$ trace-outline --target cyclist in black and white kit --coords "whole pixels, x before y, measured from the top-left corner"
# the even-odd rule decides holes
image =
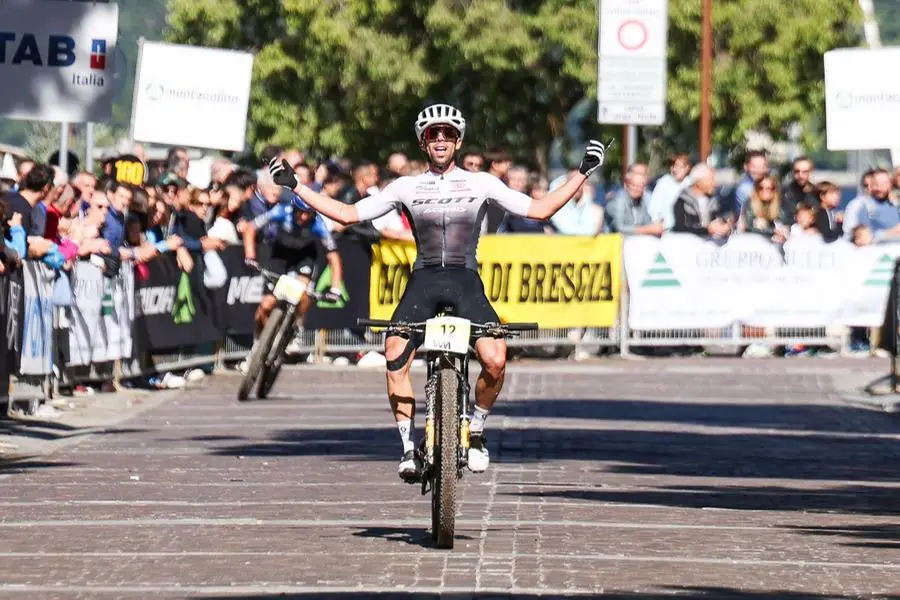
[[[416,241],[418,253],[409,282],[391,320],[421,322],[434,316],[439,306],[449,304],[455,307],[456,315],[479,323],[500,322],[487,298],[477,270],[476,254],[482,222],[489,202],[494,202],[511,214],[546,221],[571,199],[595,170],[603,164],[606,149],[602,143],[592,140],[587,146],[578,174],[539,200],[509,189],[500,180],[485,172],[469,172],[456,167],[455,154],[460,149],[467,124],[458,109],[443,103],[426,107],[417,117],[414,128],[419,147],[427,154],[430,169],[422,175],[400,177],[377,194],[350,205],[328,198],[298,183],[287,161],[272,160],[268,168],[276,183],[293,189],[300,198],[322,214],[345,225],[377,218],[396,208],[407,214]],[[387,391],[403,444],[403,453],[398,470],[401,478],[408,481],[418,480],[422,467],[412,438],[415,403],[409,372],[415,349],[421,342],[396,335],[386,338]],[[475,388],[476,400],[470,422],[470,446],[467,459],[468,467],[472,472],[484,472],[489,465],[489,454],[485,445],[484,428],[486,418],[500,391],[504,380],[507,348],[505,340],[483,336],[475,342],[475,350],[482,369]]]

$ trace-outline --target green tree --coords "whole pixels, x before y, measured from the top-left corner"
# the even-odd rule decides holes
[[[554,141],[566,136],[565,120],[572,108],[596,96],[597,37],[596,0],[220,0],[169,0],[169,40],[182,43],[248,50],[256,52],[248,134],[256,150],[271,142],[304,147],[319,155],[334,153],[382,158],[393,149],[415,151],[410,124],[417,111],[430,102],[445,101],[459,105],[470,121],[469,144],[482,148],[505,147],[521,158],[541,165]],[[790,123],[814,124],[824,113],[823,52],[835,47],[856,45],[859,18],[855,0],[796,0],[716,0],[714,17],[716,50],[713,110],[715,143],[730,147],[741,144],[748,129],[767,131],[782,140]],[[699,111],[700,0],[670,0],[668,118],[665,126],[643,130],[656,154],[674,148],[696,148]],[[599,127],[594,108],[580,124],[580,135],[619,134],[619,127]]]

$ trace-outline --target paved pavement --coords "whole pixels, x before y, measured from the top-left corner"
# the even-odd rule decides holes
[[[0,466],[0,597],[50,599],[404,597],[546,597],[583,594],[635,600],[673,594],[704,598],[792,598],[900,597],[900,417],[842,403],[841,393],[882,373],[887,361],[780,359],[696,359],[629,361],[609,359],[590,364],[540,363],[513,367],[502,404],[487,421],[493,465],[485,475],[464,478],[456,548],[447,552],[430,547],[428,498],[396,479],[399,439],[389,420],[381,372],[302,367],[284,372],[271,400],[240,404],[235,401],[235,375],[210,377],[199,388],[160,395],[50,449],[51,453]]]

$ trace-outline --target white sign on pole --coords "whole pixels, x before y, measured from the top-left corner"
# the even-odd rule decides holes
[[[140,45],[132,117],[132,139],[138,141],[224,150],[240,151],[244,149],[253,60],[253,55],[245,52],[144,41]]]
[[[668,16],[668,0],[600,0],[598,98],[598,119],[600,123],[635,125],[661,125],[665,120],[667,30]]]
[[[597,91],[598,111],[597,120],[601,123],[616,123],[624,125],[661,125],[666,119],[666,37],[668,29],[668,0],[600,0],[600,24],[599,67]]]
[[[896,146],[900,136],[900,80],[892,75],[900,61],[900,47],[876,49],[840,49],[826,52],[824,56],[826,109],[827,146],[829,150],[854,150],[887,149]]]
[[[116,75],[113,68],[113,58],[117,43],[118,5],[114,3],[40,2],[33,0],[8,0],[0,3],[0,116],[12,119],[37,120],[75,123],[88,121],[105,122],[110,118]]]

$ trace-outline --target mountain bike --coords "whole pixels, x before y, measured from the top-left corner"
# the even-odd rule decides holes
[[[260,267],[259,271],[269,288],[273,286],[272,292],[277,302],[268,319],[258,339],[252,348],[248,360],[248,369],[239,386],[238,397],[239,401],[247,401],[254,384],[258,381],[256,398],[265,399],[272,388],[284,362],[286,348],[293,337],[295,329],[296,312],[304,294],[315,295],[308,284],[302,282],[292,275],[283,275]]]
[[[426,353],[427,377],[425,388],[425,437],[419,449],[423,463],[421,494],[432,493],[432,538],[438,548],[453,549],[457,498],[457,484],[467,463],[467,455],[469,444],[469,357],[474,337],[512,338],[516,332],[537,330],[537,323],[478,324],[452,315],[452,309],[444,308],[436,317],[420,323],[393,322],[384,320],[358,319],[358,325],[386,329],[388,334],[399,334],[410,338],[424,334],[424,343],[420,346]]]

